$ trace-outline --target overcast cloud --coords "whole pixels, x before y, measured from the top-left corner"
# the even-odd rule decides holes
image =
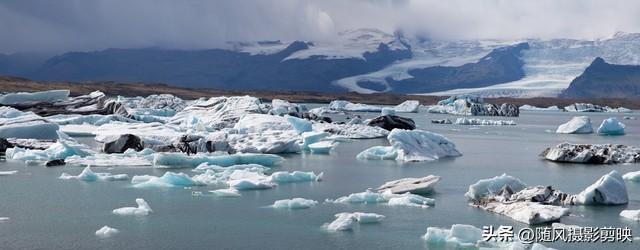
[[[79,51],[112,48],[155,47],[194,49],[224,47],[227,41],[266,40],[331,40],[339,30],[354,28],[377,28],[390,32],[400,28],[408,34],[418,33],[436,39],[467,39],[490,38],[503,39],[526,38],[585,38],[590,39],[610,36],[618,31],[640,32],[640,1],[631,0],[402,0],[189,0],[4,0],[0,2],[0,52],[37,51]]]

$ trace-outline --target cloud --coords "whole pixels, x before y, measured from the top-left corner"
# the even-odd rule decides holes
[[[332,40],[340,30],[356,28],[377,28],[390,32],[400,28],[408,34],[418,33],[437,39],[467,39],[490,38],[502,39],[525,38],[593,38],[608,36],[618,31],[640,32],[640,2],[632,0],[453,0],[275,0],[192,0],[186,1],[168,0],[8,0],[0,2],[0,52],[41,51],[97,50],[106,48],[159,47],[193,49],[224,47],[227,41],[266,40]]]

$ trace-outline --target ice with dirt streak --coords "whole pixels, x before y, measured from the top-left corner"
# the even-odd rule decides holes
[[[445,137],[439,134],[421,130],[410,130],[394,129],[388,134],[387,139],[391,145],[386,147],[380,146],[375,146],[365,150],[357,155],[358,159],[382,160],[393,159],[398,161],[407,162],[432,161],[447,157],[454,157],[462,155],[456,148],[454,143],[450,141]]]

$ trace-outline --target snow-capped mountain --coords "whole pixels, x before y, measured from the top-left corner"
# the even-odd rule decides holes
[[[21,76],[42,80],[71,81],[104,80],[149,82],[161,82],[186,87],[243,90],[249,89],[323,91],[354,91],[364,93],[386,92],[437,95],[472,93],[487,97],[510,96],[514,97],[555,96],[568,87],[570,82],[582,73],[597,56],[612,64],[640,65],[640,34],[618,33],[612,37],[594,40],[554,39],[440,41],[418,37],[408,37],[399,32],[392,34],[374,29],[357,29],[342,32],[329,41],[289,41],[229,42],[227,47],[207,50],[143,49],[111,49],[89,52],[72,52],[54,57],[32,68],[18,69],[8,56],[0,57],[0,74],[20,72]]]

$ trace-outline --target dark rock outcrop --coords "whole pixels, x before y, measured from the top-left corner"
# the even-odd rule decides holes
[[[412,130],[416,128],[415,123],[412,119],[393,115],[383,115],[385,116],[380,116],[373,119],[366,125],[380,127],[390,131],[396,128],[408,130]]]
[[[53,159],[55,160],[50,160],[45,163],[45,166],[48,167],[62,166],[66,164],[64,160],[65,159]]]
[[[142,140],[138,136],[131,134],[123,134],[117,139],[113,141],[105,142],[103,147],[103,151],[108,154],[115,153],[124,153],[128,149],[132,149],[136,151],[140,151],[144,148],[144,144]]]
[[[541,156],[548,160],[558,162],[576,163],[595,164],[607,164],[630,163],[640,162],[640,148],[616,144],[580,144],[562,143],[553,147],[549,147],[542,152],[540,156]]]
[[[562,92],[561,97],[572,98],[631,98],[636,99],[640,98],[640,66],[634,65],[620,65],[610,64],[606,62],[602,58],[598,57],[587,67],[583,73],[572,81],[567,89]]]
[[[9,141],[4,138],[0,138],[0,154],[4,154],[8,148],[12,148],[13,146]]]

